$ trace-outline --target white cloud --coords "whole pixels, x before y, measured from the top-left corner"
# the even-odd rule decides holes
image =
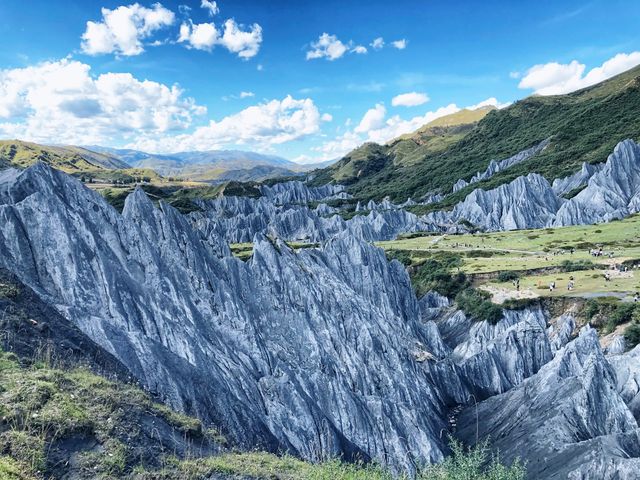
[[[361,45],[357,45],[350,51],[357,54],[366,54],[367,52],[367,48]]]
[[[469,106],[465,107],[469,110],[476,110],[476,109],[488,106],[492,106],[498,109],[506,108],[507,106],[511,105],[511,102],[504,103],[500,102],[495,97],[491,97],[474,105]]]
[[[536,65],[530,68],[521,80],[518,86],[523,89],[531,89],[538,95],[553,95],[569,93],[593,85],[632,68],[640,63],[640,52],[636,51],[629,54],[619,53],[599,66],[590,70],[585,74],[586,66],[575,60],[568,64],[562,64],[555,62]]]
[[[405,39],[401,39],[399,40],[393,41],[392,44],[394,48],[401,50],[405,49],[407,47],[408,41]]]
[[[509,77],[513,79],[519,79],[521,77],[521,73],[517,71],[513,71],[509,73]]]
[[[321,116],[313,101],[309,98],[298,100],[288,96],[281,100],[274,100],[249,107],[235,114],[226,117],[219,121],[211,120],[209,124],[198,128],[192,133],[161,138],[153,137],[139,137],[127,147],[136,148],[152,152],[164,152],[192,150],[205,150],[222,148],[228,146],[248,145],[254,148],[268,150],[273,146],[302,138],[320,131]]]
[[[318,39],[317,41],[311,44],[311,50],[307,51],[306,56],[306,60],[324,58],[328,60],[332,61],[342,57],[347,52],[348,47],[334,35],[331,35],[327,33],[323,33]]]
[[[210,51],[217,45],[221,45],[231,52],[237,54],[240,58],[247,59],[253,57],[258,53],[262,39],[262,30],[261,26],[257,24],[253,24],[249,30],[244,30],[232,19],[227,19],[224,24],[224,32],[218,31],[214,23],[193,24],[191,21],[182,23],[178,39],[178,43],[186,43],[188,47],[203,50]]]
[[[364,133],[376,129],[381,128],[384,124],[384,119],[386,114],[386,110],[383,104],[376,104],[374,108],[368,110],[364,115],[360,123],[354,130],[357,133]]]
[[[87,21],[86,29],[82,36],[82,42],[81,47],[83,52],[92,55],[113,53],[126,56],[140,55],[144,50],[143,41],[159,30],[174,23],[175,16],[173,12],[165,8],[159,3],[154,4],[150,9],[136,3],[128,6],[120,6],[113,10],[102,8],[102,21],[97,22]]]
[[[411,107],[421,105],[429,101],[428,95],[424,93],[411,92],[409,93],[401,94],[393,97],[392,102],[392,106],[402,106]]]
[[[240,58],[246,59],[251,58],[258,53],[262,39],[262,27],[255,22],[248,30],[242,30],[242,26],[240,26],[232,19],[228,19],[225,23],[224,32],[222,37],[219,41],[219,43],[233,53],[237,53]]]
[[[254,97],[255,95],[255,93],[254,92],[246,91],[242,91],[240,94],[240,98],[245,98]]]
[[[208,10],[210,16],[214,16],[219,13],[219,8],[216,1],[202,0],[201,4],[201,8]]]
[[[190,20],[189,23],[181,23],[178,41],[180,43],[186,42],[191,48],[202,50],[210,51],[216,43],[219,37],[219,33],[213,23],[193,24]]]
[[[375,50],[379,50],[383,48],[385,44],[384,39],[381,37],[377,37],[371,42],[370,46]]]
[[[328,113],[323,113],[321,117],[321,120],[325,122],[330,122],[333,120],[333,116],[332,115]]]
[[[98,143],[111,143],[120,139],[129,139],[142,135],[162,135],[188,128],[195,117],[205,114],[207,108],[197,105],[193,99],[184,96],[182,90],[176,85],[170,86],[147,80],[139,80],[127,73],[106,73],[95,77],[90,74],[90,66],[77,61],[65,59],[23,68],[0,70],[0,137],[19,138],[38,142],[83,144]]]

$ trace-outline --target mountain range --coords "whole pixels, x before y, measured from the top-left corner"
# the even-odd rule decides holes
[[[114,170],[135,176],[154,176],[148,172],[154,172],[162,177],[201,182],[252,181],[261,181],[276,177],[290,177],[299,176],[312,169],[327,165],[327,162],[319,164],[301,165],[278,156],[235,150],[181,152],[166,155],[152,154],[137,150],[109,148],[94,145],[81,147],[77,146],[48,146],[17,140],[0,140],[0,166],[13,166],[24,168],[38,161],[42,161],[71,174],[80,175],[95,175],[112,179]]]
[[[640,67],[636,67],[601,83],[566,95],[528,97],[502,109],[483,109],[472,115],[464,111],[436,120],[411,135],[406,135],[384,145],[367,143],[346,155],[333,165],[315,172],[313,184],[319,185],[331,182],[343,184],[357,200],[380,200],[387,196],[396,201],[404,201],[410,197],[415,199],[431,194],[443,195],[444,201],[430,208],[450,207],[461,200],[475,188],[493,188],[532,172],[539,173],[550,181],[570,174],[581,168],[583,162],[591,164],[604,162],[617,144],[626,139],[640,140]],[[550,143],[544,151],[475,185],[453,192],[453,185],[460,179],[469,180],[479,172],[485,170],[491,161],[501,161],[548,139]]]

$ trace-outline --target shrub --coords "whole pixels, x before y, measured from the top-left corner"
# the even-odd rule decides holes
[[[498,456],[492,456],[490,461],[488,447],[486,442],[480,444],[469,450],[465,450],[459,442],[453,440],[451,444],[452,454],[442,463],[428,467],[419,474],[417,478],[423,480],[524,480],[527,471],[518,459],[510,466],[501,465]]]
[[[627,347],[632,348],[640,343],[640,324],[634,322],[625,328],[624,332],[624,336],[626,343]]]
[[[503,316],[501,308],[490,301],[490,294],[481,290],[471,288],[467,288],[456,295],[455,299],[458,306],[463,311],[469,316],[476,320],[481,321],[485,320],[493,324],[497,323]]]
[[[560,268],[562,272],[569,272],[589,270],[594,269],[595,265],[591,261],[587,260],[582,260],[574,261],[570,260],[566,260],[561,263]]]
[[[502,271],[497,275],[497,280],[500,282],[505,282],[514,281],[518,279],[519,279],[519,275],[517,272],[513,271]]]
[[[451,270],[460,266],[462,262],[460,256],[447,252],[443,252],[428,259],[420,266],[412,278],[416,292],[419,296],[431,290],[436,291],[442,295],[453,298],[461,291],[469,286],[469,282],[466,276],[463,272],[459,272],[452,274]]]

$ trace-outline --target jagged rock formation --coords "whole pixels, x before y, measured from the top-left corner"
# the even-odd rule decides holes
[[[470,185],[490,178],[498,173],[503,171],[532,157],[542,152],[549,144],[551,139],[549,138],[534,146],[518,153],[506,159],[499,161],[492,160],[485,171],[479,172],[471,178],[468,182],[463,179],[458,180],[453,186],[453,191],[454,193]]]
[[[522,441],[527,442],[527,471],[529,478],[563,479],[568,478],[630,479],[637,478],[637,469],[640,464],[640,431],[634,417],[617,386],[617,375],[601,351],[595,331],[585,326],[577,339],[558,351],[554,359],[542,367],[538,373],[504,394],[493,397],[463,410],[457,419],[458,430],[456,436],[472,444],[489,437],[493,448],[499,449],[501,459],[508,462],[522,455]]]
[[[617,145],[601,170],[593,175],[588,182],[587,187],[563,205],[558,212],[553,225],[558,226],[598,223],[622,218],[640,210],[640,146],[631,140],[625,140]]]
[[[575,320],[568,314],[548,325],[548,315],[539,307],[506,312],[497,325],[473,321],[436,293],[416,300],[404,268],[396,261],[388,263],[383,252],[350,234],[357,224],[350,225],[320,247],[294,252],[278,239],[256,235],[252,259],[244,263],[232,256],[223,238],[163,203],[156,208],[141,189],[128,197],[121,216],[98,195],[64,174],[40,164],[22,172],[6,171],[0,174],[0,266],[8,269],[45,301],[128,368],[139,381],[175,407],[218,425],[240,446],[288,451],[312,460],[335,455],[376,459],[399,471],[412,471],[418,463],[441,460],[446,452],[447,431],[470,443],[490,435],[492,444],[506,461],[518,456],[527,459],[530,478],[631,478],[640,456],[638,445],[638,351],[607,361],[592,330],[586,329],[572,342]],[[216,206],[253,212],[255,199],[227,199]],[[372,218],[404,211],[370,212]]]
[[[242,446],[287,450],[310,459],[340,454],[375,458],[400,468],[411,468],[409,452],[419,461],[439,461],[447,447],[437,434],[445,425],[444,406],[411,353],[419,344],[428,344],[407,274],[398,262],[388,263],[382,251],[347,235],[331,240],[322,249],[293,252],[283,243],[260,236],[255,239],[253,259],[244,264],[191,226],[184,216],[162,202],[157,209],[140,189],[128,197],[122,217],[99,196],[63,174],[39,164],[17,175],[6,175],[12,180],[2,185],[1,210],[0,262],[110,353],[116,356],[146,387],[157,392],[173,406],[220,425]]]
[[[541,176],[534,173],[520,177],[509,183],[488,191],[477,189],[472,192],[450,212],[444,211],[430,213],[423,218],[423,222],[432,224],[431,229],[456,231],[460,222],[466,221],[483,230],[492,231],[599,223],[621,218],[640,211],[640,146],[631,140],[625,140],[617,145],[603,166],[585,166],[574,175],[560,180],[553,186]],[[562,199],[559,194],[583,182],[588,177],[587,186],[571,200]]]
[[[241,197],[222,197],[216,200],[198,201],[198,205],[202,211],[192,213],[190,217],[193,224],[208,236],[222,238],[231,243],[251,242],[255,234],[268,232],[288,241],[298,241],[315,243],[326,240],[341,232],[348,231],[357,238],[368,241],[392,240],[400,233],[428,230],[432,226],[423,222],[415,215],[398,208],[383,210],[374,209],[367,215],[358,215],[346,221],[338,215],[336,209],[325,204],[320,204],[314,209],[301,205],[276,205],[271,198],[263,197],[256,199]]]
[[[260,189],[262,195],[270,200],[277,205],[302,204],[306,205],[311,202],[335,199],[346,199],[351,197],[346,193],[344,185],[326,185],[319,187],[309,187],[304,183],[300,181],[289,181],[291,182],[277,183],[272,186],[262,185]]]
[[[562,201],[553,191],[548,181],[543,177],[537,174],[530,174],[524,177],[519,177],[512,182],[488,191],[477,189],[471,193],[450,212],[441,211],[428,214],[425,218],[425,222],[443,226],[448,228],[464,220],[487,231],[500,230],[509,230],[529,228],[541,228],[553,221],[555,214],[562,205]]]
[[[566,177],[554,180],[551,187],[558,196],[562,196],[572,191],[573,190],[585,185],[593,175],[601,170],[604,164],[590,164],[585,162],[579,171]]]

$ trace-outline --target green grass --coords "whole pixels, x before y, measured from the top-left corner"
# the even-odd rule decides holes
[[[605,282],[604,271],[608,263],[640,264],[640,215],[634,215],[623,220],[598,225],[464,235],[416,236],[376,244],[387,250],[388,257],[400,259],[407,266],[420,266],[426,259],[455,254],[460,261],[444,269],[451,275],[461,272],[472,278],[475,287],[489,286],[506,292],[511,296],[518,297],[513,281],[516,277],[520,278],[520,291],[535,296],[584,296],[599,295],[632,296],[635,291],[640,291],[640,276],[632,267],[627,276],[613,277],[610,282]],[[412,278],[418,294],[436,285],[423,282],[426,273],[421,276],[413,274]],[[600,246],[607,252],[614,251],[614,258],[590,256],[589,251]],[[574,278],[575,288],[570,292],[565,289],[570,277]],[[550,293],[548,287],[553,280],[558,288]],[[433,274],[442,274],[442,269],[432,267]],[[459,293],[449,291],[452,298]]]
[[[501,160],[532,146],[547,138],[552,137],[551,145],[542,153],[485,181],[468,187],[447,197],[444,202],[429,208],[441,208],[451,206],[462,199],[474,188],[493,188],[530,172],[540,173],[550,180],[570,174],[578,170],[582,162],[596,163],[605,161],[617,143],[627,138],[640,140],[640,117],[636,114],[640,108],[640,67],[636,68],[590,88],[562,96],[532,96],[502,110],[489,112],[475,127],[444,149],[425,150],[409,161],[398,158],[393,149],[405,157],[413,156],[415,151],[404,146],[400,152],[394,144],[383,146],[368,144],[350,153],[337,163],[317,173],[313,183],[320,184],[335,181],[344,183],[356,198],[362,200],[374,199],[379,200],[388,195],[398,202],[410,197],[416,198],[435,190],[450,193],[452,185],[460,178],[468,179],[476,173],[485,169],[491,160]]]
[[[29,467],[18,462],[9,456],[1,455],[0,458],[0,479],[5,480],[34,480],[36,479],[35,475],[31,472]]]
[[[179,478],[185,480],[193,480],[207,478],[215,474],[223,474],[264,479],[297,480],[407,480],[405,476],[395,476],[379,466],[362,464],[348,464],[335,459],[315,464],[305,462],[290,456],[279,456],[262,452],[250,452],[248,453],[228,453],[213,457],[180,462],[176,461],[170,462],[163,471],[150,473],[140,471],[137,478],[141,480],[166,480]],[[524,466],[518,461],[509,466],[502,465],[496,457],[490,456],[486,443],[469,450],[465,449],[460,443],[452,441],[452,455],[439,465],[427,466],[418,470],[415,480],[524,480],[526,472]]]

